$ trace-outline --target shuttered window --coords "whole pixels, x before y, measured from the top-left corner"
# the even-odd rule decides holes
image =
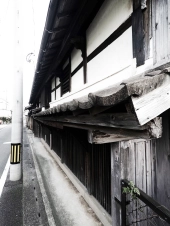
[[[62,84],[61,88],[62,87],[61,93],[62,97],[65,93],[70,92],[70,76],[71,72],[70,68],[70,64],[68,64],[63,70],[63,74],[61,79],[62,83]]]

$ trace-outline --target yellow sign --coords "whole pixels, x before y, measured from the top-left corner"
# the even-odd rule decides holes
[[[21,144],[11,144],[11,150],[10,163],[12,164],[16,164],[20,163],[20,154]]]

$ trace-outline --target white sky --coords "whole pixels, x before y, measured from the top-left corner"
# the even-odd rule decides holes
[[[28,105],[32,84],[34,73],[34,69],[36,66],[36,62],[32,63],[28,63],[26,60],[26,56],[32,52],[35,54],[34,62],[37,59],[45,22],[47,12],[49,3],[50,0],[21,0],[20,7],[21,5],[20,15],[22,24],[20,28],[21,34],[22,50],[23,58],[23,62],[24,94],[24,106]],[[11,106],[13,89],[12,88],[13,68],[14,54],[13,56],[14,43],[13,42],[14,38],[13,34],[14,30],[14,4],[16,0],[0,0],[0,98],[7,99],[9,103],[9,107]]]

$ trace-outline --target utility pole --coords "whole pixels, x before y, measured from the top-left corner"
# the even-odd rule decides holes
[[[15,0],[14,3],[14,64],[13,85],[13,98],[12,119],[12,127],[11,142],[11,146],[10,167],[10,180],[12,181],[16,181],[21,179],[21,150],[22,144],[23,122],[23,81],[22,64],[22,60],[20,34],[20,19],[19,0]]]

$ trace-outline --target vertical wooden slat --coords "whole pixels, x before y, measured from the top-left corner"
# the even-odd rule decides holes
[[[112,143],[111,146],[111,185],[112,211],[112,225],[118,226],[116,225],[121,225],[121,217],[120,219],[121,208],[120,204],[116,202],[115,198],[117,198],[120,202],[121,200],[121,162],[121,158],[120,151],[119,142],[115,143]]]
[[[152,182],[151,167],[151,157],[150,142],[152,141],[146,141],[145,146],[146,144],[145,153],[146,161],[145,159],[146,165],[146,193],[150,196],[152,196],[152,188],[151,190]]]
[[[84,36],[84,43],[82,51],[83,61],[83,70],[84,84],[88,83],[87,82],[87,52],[86,48],[87,50],[86,43],[86,33]]]
[[[144,23],[144,29],[145,35],[144,33],[145,37],[144,40],[145,56],[145,60],[149,59],[150,55],[150,40],[152,36],[151,32],[152,28],[151,21],[151,0],[147,0],[147,7],[143,13]]]
[[[69,60],[69,92],[71,92],[71,55],[70,53]]]
[[[170,0],[167,1],[168,7],[168,13],[167,18],[168,16],[167,20],[168,18],[168,29],[167,27],[168,31],[168,57],[170,60],[170,40],[169,42],[170,38]]]
[[[169,0],[165,0],[159,1],[153,0],[153,28],[154,34],[153,32],[154,40],[154,61],[155,65],[157,63],[165,62],[164,63],[168,61],[168,55],[170,54],[169,49],[169,26],[168,22],[169,12]]]
[[[141,9],[141,7],[139,7],[135,9],[132,15],[132,26],[133,44],[133,57],[136,58],[137,64],[137,66],[143,65],[145,60],[144,42],[144,32],[143,17],[143,13]],[[136,0],[134,0],[135,3]]]

